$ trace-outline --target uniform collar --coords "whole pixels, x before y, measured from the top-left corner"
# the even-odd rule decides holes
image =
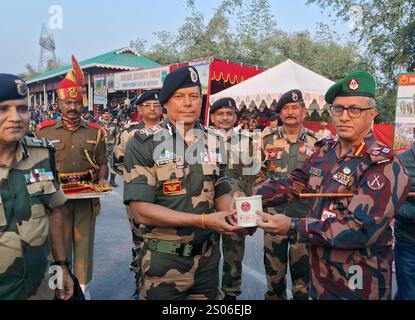
[[[86,128],[88,128],[88,122],[81,117],[80,127],[81,126],[82,126]],[[55,128],[58,128],[63,127],[63,123],[61,119],[57,120],[55,124]]]
[[[297,143],[299,139],[300,140],[306,142],[308,141],[307,133],[307,129],[302,125],[301,124],[301,128],[298,136],[297,137],[296,141],[293,142],[289,141],[286,133],[285,126],[282,126],[280,130],[279,130],[284,138],[284,139],[293,144]]]
[[[28,158],[29,156],[29,152],[25,137],[23,139],[19,141],[17,147],[16,152],[16,156],[15,156],[17,164],[23,160]]]
[[[365,152],[370,148],[375,141],[375,139],[372,131],[369,131],[369,132],[365,137],[362,143],[358,145],[351,147],[343,157],[352,157],[350,158],[362,157]],[[340,151],[340,139],[338,139],[333,146],[334,149],[338,158],[341,158],[339,157]]]

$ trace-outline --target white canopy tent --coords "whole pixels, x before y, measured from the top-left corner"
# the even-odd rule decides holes
[[[292,89],[298,89],[302,91],[307,108],[309,108],[313,101],[315,100],[321,112],[325,104],[324,95],[327,90],[334,82],[288,59],[282,63],[257,75],[234,86],[210,96],[210,102],[211,104],[223,97],[231,97],[235,99],[237,106],[239,110],[245,106],[249,108],[253,105],[257,107],[263,106],[270,107],[274,100],[277,102],[282,94]]]

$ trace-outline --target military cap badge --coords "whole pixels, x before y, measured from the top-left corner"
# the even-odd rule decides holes
[[[293,92],[292,93],[292,101],[295,102],[298,100],[298,96],[297,93]]]
[[[19,95],[20,94],[22,96],[26,96],[28,90],[26,84],[20,79],[16,79],[15,81],[16,85],[16,89]]]
[[[192,82],[197,83],[198,81],[198,76],[196,72],[191,68],[189,68],[190,74],[190,75]]]
[[[353,78],[348,81],[348,88],[351,90],[355,91],[359,89],[359,81],[355,78]]]

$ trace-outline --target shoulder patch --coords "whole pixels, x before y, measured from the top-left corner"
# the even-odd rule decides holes
[[[43,148],[47,148],[54,151],[56,150],[53,144],[48,140],[43,138],[41,138],[27,137],[27,136],[23,139],[25,139],[25,144],[29,147]]]
[[[277,133],[279,139],[283,137],[281,132],[278,127],[268,127],[264,129],[262,133],[262,138],[263,138],[269,135]]]
[[[322,147],[323,145],[330,144],[335,144],[337,142],[338,138],[335,136],[331,136],[331,135],[322,138],[315,143],[315,146],[318,147]]]
[[[43,128],[55,125],[56,121],[55,123],[55,120],[47,120],[49,121],[45,121],[39,124],[37,128],[38,130],[42,130]]]
[[[366,153],[368,153],[372,163],[383,163],[391,161],[395,156],[392,150],[392,149],[381,143],[377,141],[367,150],[366,149]]]

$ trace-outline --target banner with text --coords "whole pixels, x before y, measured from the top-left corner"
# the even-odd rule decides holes
[[[119,73],[114,74],[114,90],[118,91],[123,90],[142,90],[157,89],[161,88],[164,81],[166,77],[169,72],[169,67],[161,67],[159,68],[155,68],[147,69],[136,71],[125,72]]]

